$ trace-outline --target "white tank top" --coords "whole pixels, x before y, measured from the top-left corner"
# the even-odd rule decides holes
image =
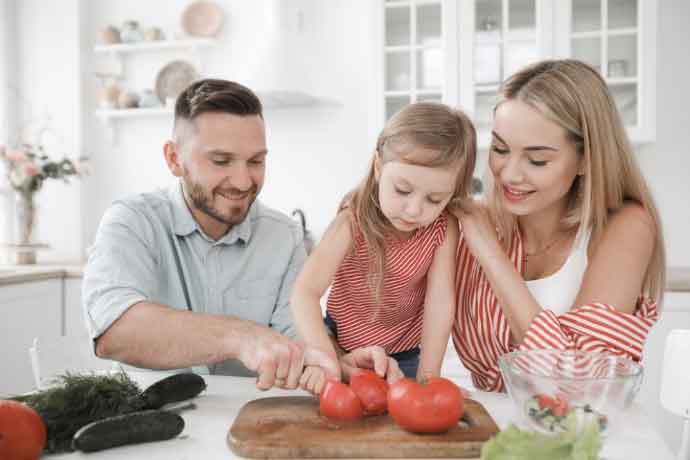
[[[571,252],[564,263],[557,272],[544,278],[526,281],[527,287],[542,308],[551,310],[557,315],[565,313],[572,307],[581,286],[582,279],[588,263],[587,251],[591,233],[591,228],[574,241]]]

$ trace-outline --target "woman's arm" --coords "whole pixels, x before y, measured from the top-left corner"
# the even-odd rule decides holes
[[[513,337],[522,349],[537,348],[581,349],[613,352],[639,359],[648,332],[656,318],[656,309],[653,303],[639,301],[644,275],[651,257],[655,238],[651,219],[639,205],[628,204],[611,216],[601,238],[590,251],[591,256],[576,301],[568,313],[558,316],[548,309],[542,309],[528,290],[525,282],[499,244],[484,212],[479,208],[459,212],[465,235],[465,241],[482,266],[512,331]]]
[[[645,299],[641,297],[644,277],[653,253],[655,238],[654,224],[645,210],[639,204],[629,203],[611,215],[600,240],[590,243],[588,266],[573,308],[565,314],[557,316],[547,309],[535,317],[520,347],[524,349],[547,348],[574,349],[614,353],[640,361],[646,338],[657,317],[655,299]]]
[[[576,306],[597,302],[610,305],[619,311],[632,314],[641,292],[646,271],[653,254],[656,234],[653,221],[647,212],[637,203],[629,203],[610,215],[602,236],[599,241],[591,243],[588,253],[589,262],[577,297],[574,304]]]
[[[448,216],[447,230],[444,242],[436,249],[433,260],[427,274],[427,280],[423,318],[423,324],[420,363],[417,374],[418,379],[429,376],[439,376],[443,359],[447,346],[455,312],[455,296],[454,287],[455,269],[455,256],[458,240],[458,227],[456,219],[452,216]]]
[[[308,258],[294,285],[290,301],[296,327],[299,334],[307,345],[326,351],[337,361],[337,355],[323,321],[320,299],[328,288],[338,268],[350,249],[352,241],[350,225],[350,212],[342,211],[337,216],[326,231],[323,237]]]
[[[533,319],[542,311],[541,307],[528,289],[524,279],[508,256],[498,240],[495,227],[491,221],[485,208],[479,203],[466,203],[463,209],[455,210],[461,225],[463,235],[461,244],[466,244],[481,266],[503,311],[512,333],[513,340],[518,343],[522,341]]]

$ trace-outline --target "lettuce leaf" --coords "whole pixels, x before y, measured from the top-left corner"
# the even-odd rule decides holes
[[[483,445],[481,453],[481,460],[597,460],[602,445],[598,422],[591,420],[583,426],[577,420],[576,415],[573,413],[568,415],[566,422],[567,429],[561,433],[550,435],[535,432],[525,431],[512,424]]]

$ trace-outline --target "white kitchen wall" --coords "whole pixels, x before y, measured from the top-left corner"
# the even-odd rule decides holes
[[[657,201],[663,221],[667,247],[668,266],[690,266],[690,261],[690,191],[690,101],[690,91],[687,86],[690,81],[690,55],[686,47],[690,40],[690,3],[686,0],[659,0],[659,9],[657,75],[657,130],[656,143],[639,148],[638,159]]]
[[[19,1],[5,0],[3,8],[7,14],[11,46],[9,53],[14,55],[9,61],[6,77],[10,85],[3,86],[7,96],[6,112],[11,124],[11,130],[1,141],[16,141],[17,132],[23,134],[25,140],[32,141],[41,128],[48,127],[44,139],[54,150],[55,155],[78,156],[81,149],[81,118],[80,27],[77,1],[47,2],[39,0],[25,0]],[[80,200],[80,185],[75,182],[69,185],[49,179],[39,193],[36,202],[39,209],[37,236],[37,241],[50,243],[51,249],[39,255],[42,260],[76,260],[80,258],[83,245]]]
[[[302,206],[316,234],[323,232],[342,194],[355,184],[365,169],[381,121],[373,108],[377,107],[375,2],[364,0],[260,0],[249,2],[218,0],[227,15],[219,46],[200,51],[206,75],[234,79],[260,91],[276,89],[299,90],[335,103],[320,107],[272,110],[266,112],[270,153],[266,185],[261,197],[266,203],[286,212]],[[48,181],[40,196],[39,238],[54,248],[41,254],[41,260],[76,260],[82,258],[95,233],[101,215],[113,198],[169,184],[172,179],[163,162],[162,145],[170,130],[170,120],[154,118],[118,121],[115,130],[117,141],[113,146],[102,123],[91,114],[97,105],[98,83],[92,72],[114,69],[111,58],[91,52],[102,28],[109,24],[119,25],[127,19],[138,19],[143,26],[160,25],[168,34],[179,29],[179,16],[189,0],[169,0],[162,9],[159,2],[131,0],[67,0],[56,2],[2,0],[16,7],[18,59],[16,78],[25,102],[14,107],[21,120],[49,121],[68,153],[81,150],[92,158],[92,176],[68,186]],[[657,142],[639,148],[639,160],[657,198],[666,231],[669,265],[690,266],[690,211],[687,204],[690,157],[685,154],[690,98],[682,83],[690,80],[690,60],[679,51],[679,44],[690,42],[689,18],[690,3],[683,0],[659,1]],[[152,88],[157,70],[172,58],[194,59],[186,53],[167,51],[132,55],[125,58],[126,83],[133,89]],[[84,104],[83,127],[78,121]]]
[[[12,70],[16,67],[17,57],[14,39],[15,35],[14,19],[16,15],[14,2],[6,0],[0,0],[0,143],[8,143],[16,131],[15,119],[12,108],[16,106],[13,88],[16,87],[16,75]],[[5,179],[4,165],[0,165],[0,242],[8,242],[13,241],[13,200],[12,191]],[[2,255],[0,252],[0,262],[4,262]]]
[[[373,1],[303,0],[284,2],[273,0],[246,2],[225,0],[217,2],[224,8],[226,22],[217,47],[202,50],[200,56],[206,75],[237,80],[257,91],[280,90],[302,91],[329,102],[320,106],[291,109],[266,110],[265,117],[268,131],[269,155],[266,184],[260,198],[266,203],[287,213],[297,206],[304,209],[312,229],[318,234],[326,228],[342,195],[355,184],[365,168],[374,144],[378,119],[371,109],[375,96],[373,33]],[[115,128],[117,144],[111,145],[101,122],[92,116],[85,119],[85,149],[93,155],[93,173],[86,183],[87,191],[83,204],[87,219],[85,245],[91,241],[102,213],[111,201],[126,194],[147,190],[170,183],[172,179],[163,161],[162,146],[170,134],[171,119],[141,119],[120,121]],[[158,3],[129,0],[115,2],[102,0],[88,2],[85,13],[88,18],[85,36],[93,43],[98,40],[98,31],[109,24],[119,25],[128,18],[139,20],[142,26],[159,25],[168,33],[176,29],[180,14],[189,1],[168,1],[164,10]],[[157,70],[173,58],[193,59],[182,51],[128,55],[124,62],[132,90],[153,86]],[[89,55],[87,73],[113,69],[113,63],[105,56]],[[89,106],[95,107],[97,84],[92,80],[88,85]]]

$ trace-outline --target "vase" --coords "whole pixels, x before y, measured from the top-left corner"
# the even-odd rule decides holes
[[[17,243],[21,245],[28,245],[32,243],[32,237],[35,221],[35,210],[36,210],[33,198],[33,193],[28,192],[16,192],[16,213]]]
[[[34,194],[30,192],[18,192],[15,195],[15,211],[16,221],[15,232],[16,244],[13,245],[16,253],[16,264],[36,264],[36,249],[33,243],[33,234],[35,229],[36,219],[36,208],[34,202]]]

